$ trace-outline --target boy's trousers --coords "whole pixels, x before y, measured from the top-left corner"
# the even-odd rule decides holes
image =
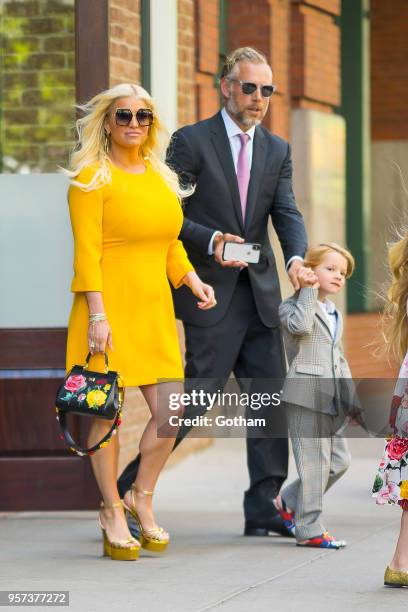
[[[316,537],[320,535],[326,531],[321,519],[323,495],[345,472],[350,464],[350,455],[346,439],[335,433],[341,424],[338,417],[313,411],[306,408],[290,405],[287,410],[288,424],[294,456],[299,477],[293,482],[282,489],[281,494],[282,498],[288,507],[295,511],[296,539],[300,541]]]

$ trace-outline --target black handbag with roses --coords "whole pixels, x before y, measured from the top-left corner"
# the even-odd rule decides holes
[[[123,382],[118,372],[109,370],[108,363],[108,358],[105,352],[105,369],[103,373],[89,370],[89,361],[92,356],[89,352],[84,366],[75,365],[66,376],[64,381],[57,391],[56,404],[57,419],[60,425],[62,433],[61,439],[65,439],[71,451],[81,456],[94,454],[98,450],[107,445],[121,423],[122,408],[124,399],[124,389]],[[99,418],[113,421],[111,428],[105,436],[94,446],[87,448],[80,447],[74,440],[68,428],[67,417],[68,413]]]

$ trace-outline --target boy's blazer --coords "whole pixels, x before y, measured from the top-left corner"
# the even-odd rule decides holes
[[[355,390],[350,370],[343,353],[342,341],[343,321],[341,313],[337,310],[337,326],[335,339],[331,333],[326,318],[318,302],[318,290],[313,288],[303,288],[291,297],[282,302],[279,308],[279,314],[283,329],[286,350],[290,366],[283,388],[282,398],[284,402],[328,414],[338,414],[340,406],[347,413],[352,411],[352,407],[355,400]]]

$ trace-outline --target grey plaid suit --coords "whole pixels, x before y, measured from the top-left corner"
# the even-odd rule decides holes
[[[336,335],[333,340],[326,317],[318,303],[318,289],[304,288],[291,297],[282,302],[279,308],[279,314],[283,330],[286,351],[290,367],[284,384],[282,397],[285,403],[302,406],[311,410],[329,414],[337,414],[340,410],[346,414],[355,401],[355,391],[351,373],[343,352],[341,339],[343,330],[343,321],[341,313],[337,311],[337,324]]]
[[[323,494],[345,473],[351,461],[346,440],[335,433],[339,427],[349,406],[353,404],[354,390],[349,367],[343,353],[341,338],[343,326],[341,313],[337,310],[337,330],[333,339],[326,317],[317,301],[318,289],[304,288],[281,304],[279,310],[290,367],[284,384],[282,397],[287,406],[288,423],[296,465],[299,477],[281,491],[282,498],[288,507],[295,510],[296,538],[300,541],[321,535],[325,530],[321,520]]]

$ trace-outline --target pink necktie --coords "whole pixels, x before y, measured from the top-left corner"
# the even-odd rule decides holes
[[[241,143],[241,147],[239,153],[237,165],[237,178],[240,196],[242,213],[242,218],[245,224],[245,217],[247,200],[247,196],[250,174],[246,146],[250,138],[249,134],[241,133],[239,135]]]

